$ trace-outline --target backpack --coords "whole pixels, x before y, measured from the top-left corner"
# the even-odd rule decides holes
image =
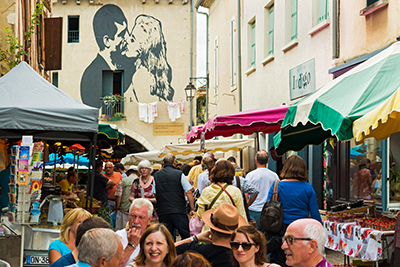
[[[260,225],[261,229],[265,232],[275,233],[279,232],[282,227],[283,223],[283,209],[281,204],[279,201],[278,187],[279,181],[276,181],[274,187],[272,198],[264,204],[260,217]]]

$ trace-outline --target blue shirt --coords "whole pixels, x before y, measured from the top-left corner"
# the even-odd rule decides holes
[[[89,264],[79,261],[77,263],[67,266],[68,267],[91,267]]]
[[[52,241],[49,246],[49,251],[53,249],[60,253],[62,257],[63,256],[67,254],[72,252],[71,251],[67,246],[67,245],[62,242],[58,239],[53,241]]]
[[[72,264],[76,263],[75,260],[74,256],[73,256],[72,252],[70,253],[65,255],[60,258],[56,261],[51,264],[50,267],[61,267],[68,266]]]
[[[322,222],[318,207],[316,198],[316,194],[312,186],[308,182],[302,181],[286,181],[284,180],[279,182],[278,188],[279,198],[279,202],[281,203],[283,210],[283,223],[289,224],[298,219],[305,218],[309,218],[308,212],[310,212],[311,218],[318,220],[322,225]],[[267,201],[271,199],[275,183],[274,181],[269,191]]]

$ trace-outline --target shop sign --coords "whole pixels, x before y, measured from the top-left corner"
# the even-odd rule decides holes
[[[290,98],[292,100],[304,96],[316,90],[315,85],[315,60],[314,58],[294,68],[289,70]]]
[[[167,136],[178,135],[182,135],[185,133],[184,124],[185,123],[153,123],[153,136]]]

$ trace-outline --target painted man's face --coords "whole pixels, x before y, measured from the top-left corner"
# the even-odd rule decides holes
[[[117,31],[114,37],[114,40],[110,39],[109,38],[109,43],[108,41],[110,51],[120,51],[122,55],[123,54],[125,53],[126,49],[128,35],[127,26],[126,22],[124,20],[123,24],[120,24],[116,22],[114,23],[117,28]]]

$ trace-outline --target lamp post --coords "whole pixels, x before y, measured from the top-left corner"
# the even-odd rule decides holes
[[[196,93],[196,87],[192,84],[192,80],[194,80],[201,79],[206,80],[206,87],[207,91],[208,91],[209,79],[207,74],[207,77],[190,77],[189,79],[189,83],[186,87],[185,90],[186,98],[187,102],[190,98],[190,129],[192,128],[193,124],[193,105],[192,101]],[[208,106],[206,109],[206,113],[208,114]],[[206,102],[206,105],[208,105],[208,99]],[[208,92],[206,93],[208,96]]]

